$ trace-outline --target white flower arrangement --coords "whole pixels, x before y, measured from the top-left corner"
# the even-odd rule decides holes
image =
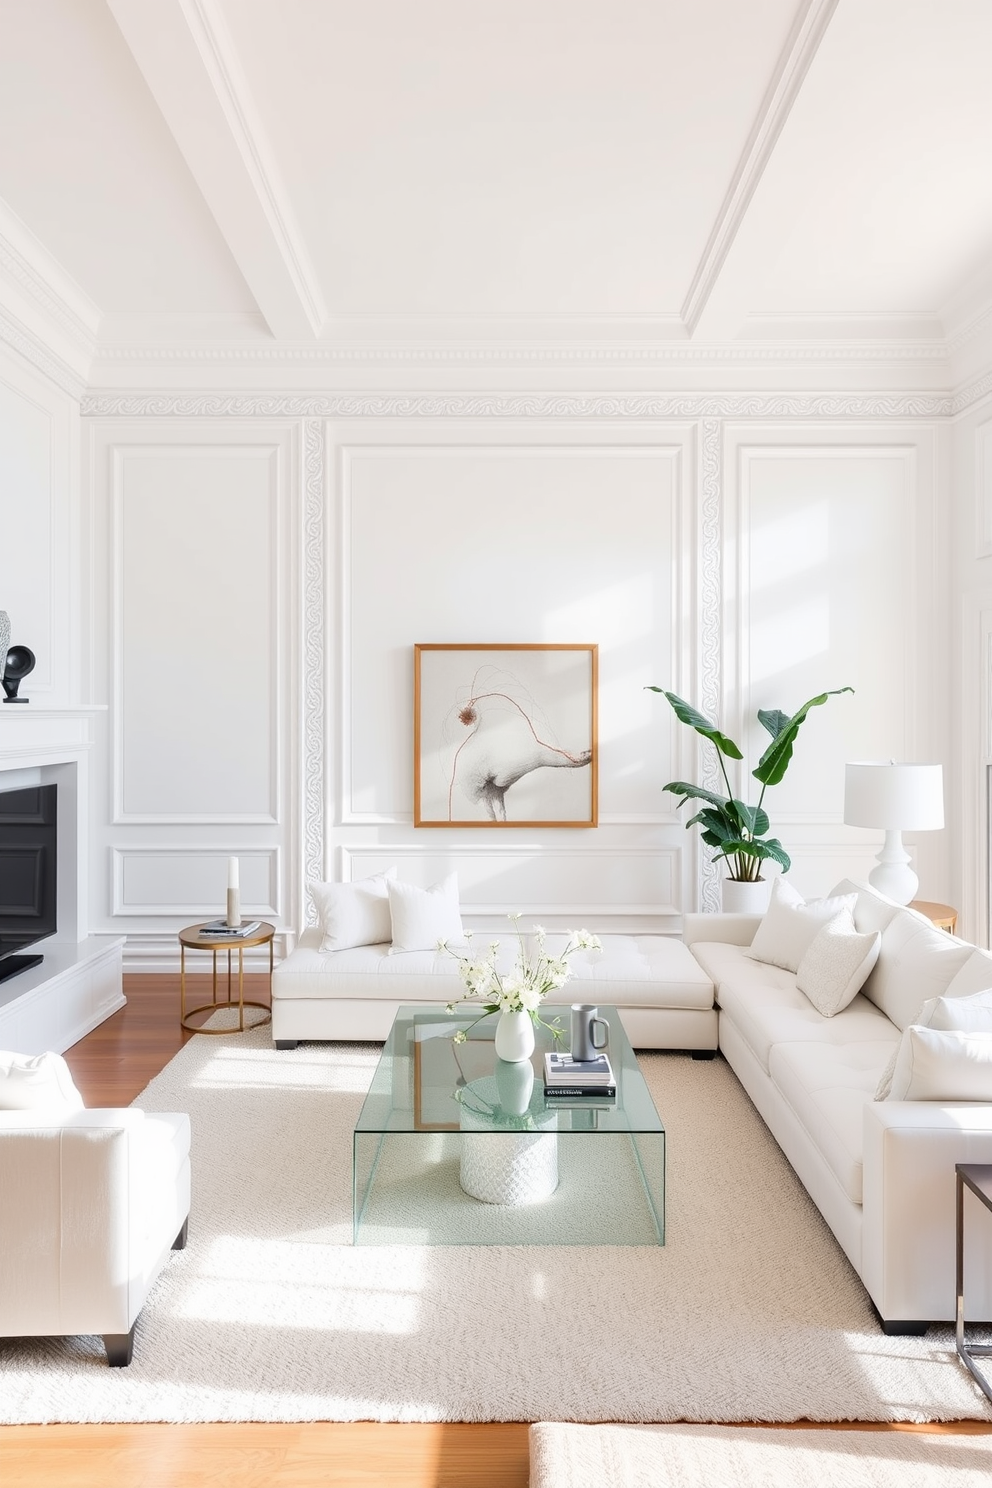
[[[444,939],[437,942],[437,950],[446,952],[457,960],[459,973],[468,993],[460,1002],[481,1001],[485,1006],[475,1023],[497,1012],[527,1012],[535,1024],[548,1029],[555,1041],[565,1037],[557,1019],[550,1023],[541,1018],[539,1011],[545,996],[563,987],[573,974],[569,961],[576,951],[598,951],[602,948],[600,939],[586,930],[570,931],[568,941],[559,955],[551,956],[545,950],[546,932],[543,926],[535,925],[536,949],[529,956],[527,944],[519,928],[520,913],[507,916],[513,923],[518,939],[517,956],[511,973],[500,973],[497,968],[499,942],[491,942],[485,955],[477,956],[470,947],[466,954],[450,947]],[[456,1043],[466,1042],[467,1030],[458,1030],[453,1037]],[[460,1004],[454,1002],[447,1004],[447,1013],[453,1013]],[[466,932],[466,939],[470,941],[472,932]]]

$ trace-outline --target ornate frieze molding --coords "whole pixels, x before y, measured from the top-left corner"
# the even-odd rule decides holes
[[[951,401],[951,414],[957,415],[967,411],[971,407],[992,393],[992,371],[988,371],[978,379],[957,391]]]
[[[606,395],[448,394],[384,395],[378,394],[120,393],[89,393],[82,399],[81,412],[90,417],[211,417],[537,419],[625,419],[648,420],[680,418],[878,419],[946,417],[955,410],[950,395],[921,393],[852,394],[704,393]]]
[[[324,662],[324,438],[322,421],[309,418],[304,424],[303,557],[303,640],[304,662],[303,751],[303,844],[304,882],[319,881],[324,878],[323,837],[324,811],[324,745],[325,731]],[[316,922],[313,907],[306,895],[305,923]]]

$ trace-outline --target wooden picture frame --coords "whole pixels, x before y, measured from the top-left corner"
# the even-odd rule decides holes
[[[461,644],[417,644],[414,648],[414,825],[420,827],[503,828],[596,827],[598,819],[598,647],[593,644]]]

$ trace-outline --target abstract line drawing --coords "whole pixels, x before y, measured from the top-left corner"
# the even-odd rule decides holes
[[[415,826],[595,826],[597,818],[596,698],[598,649],[591,645],[424,645],[415,646]]]

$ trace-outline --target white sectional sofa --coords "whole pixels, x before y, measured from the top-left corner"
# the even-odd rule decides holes
[[[714,983],[719,1010],[719,1046],[861,1278],[886,1333],[924,1332],[927,1324],[955,1319],[955,1163],[992,1163],[992,1102],[875,1099],[876,1088],[907,1026],[917,1023],[927,999],[969,997],[992,987],[992,956],[935,928],[916,912],[896,905],[862,886],[843,882],[832,894],[856,893],[855,926],[860,933],[881,932],[881,948],[874,968],[853,1002],[832,1017],[824,1017],[799,989],[795,973],[752,959],[748,953],[761,917],[689,915],[683,938]],[[967,1256],[966,1289],[970,1318],[992,1319],[992,1247],[974,1246]]]
[[[400,1004],[434,1004],[457,1000],[465,992],[452,957],[429,949],[392,953],[389,941],[328,952],[321,950],[321,931],[315,927],[304,932],[296,949],[274,970],[272,982],[272,1036],[277,1048],[292,1048],[301,1040],[385,1040]],[[682,943],[668,936],[603,935],[601,954],[574,956],[571,977],[562,999],[617,1005],[628,1037],[635,1047],[689,1050],[706,1057],[717,1049],[717,1017],[712,979]],[[511,965],[518,944],[515,934],[485,936],[500,943],[502,960]],[[548,937],[549,950],[556,937]]]

